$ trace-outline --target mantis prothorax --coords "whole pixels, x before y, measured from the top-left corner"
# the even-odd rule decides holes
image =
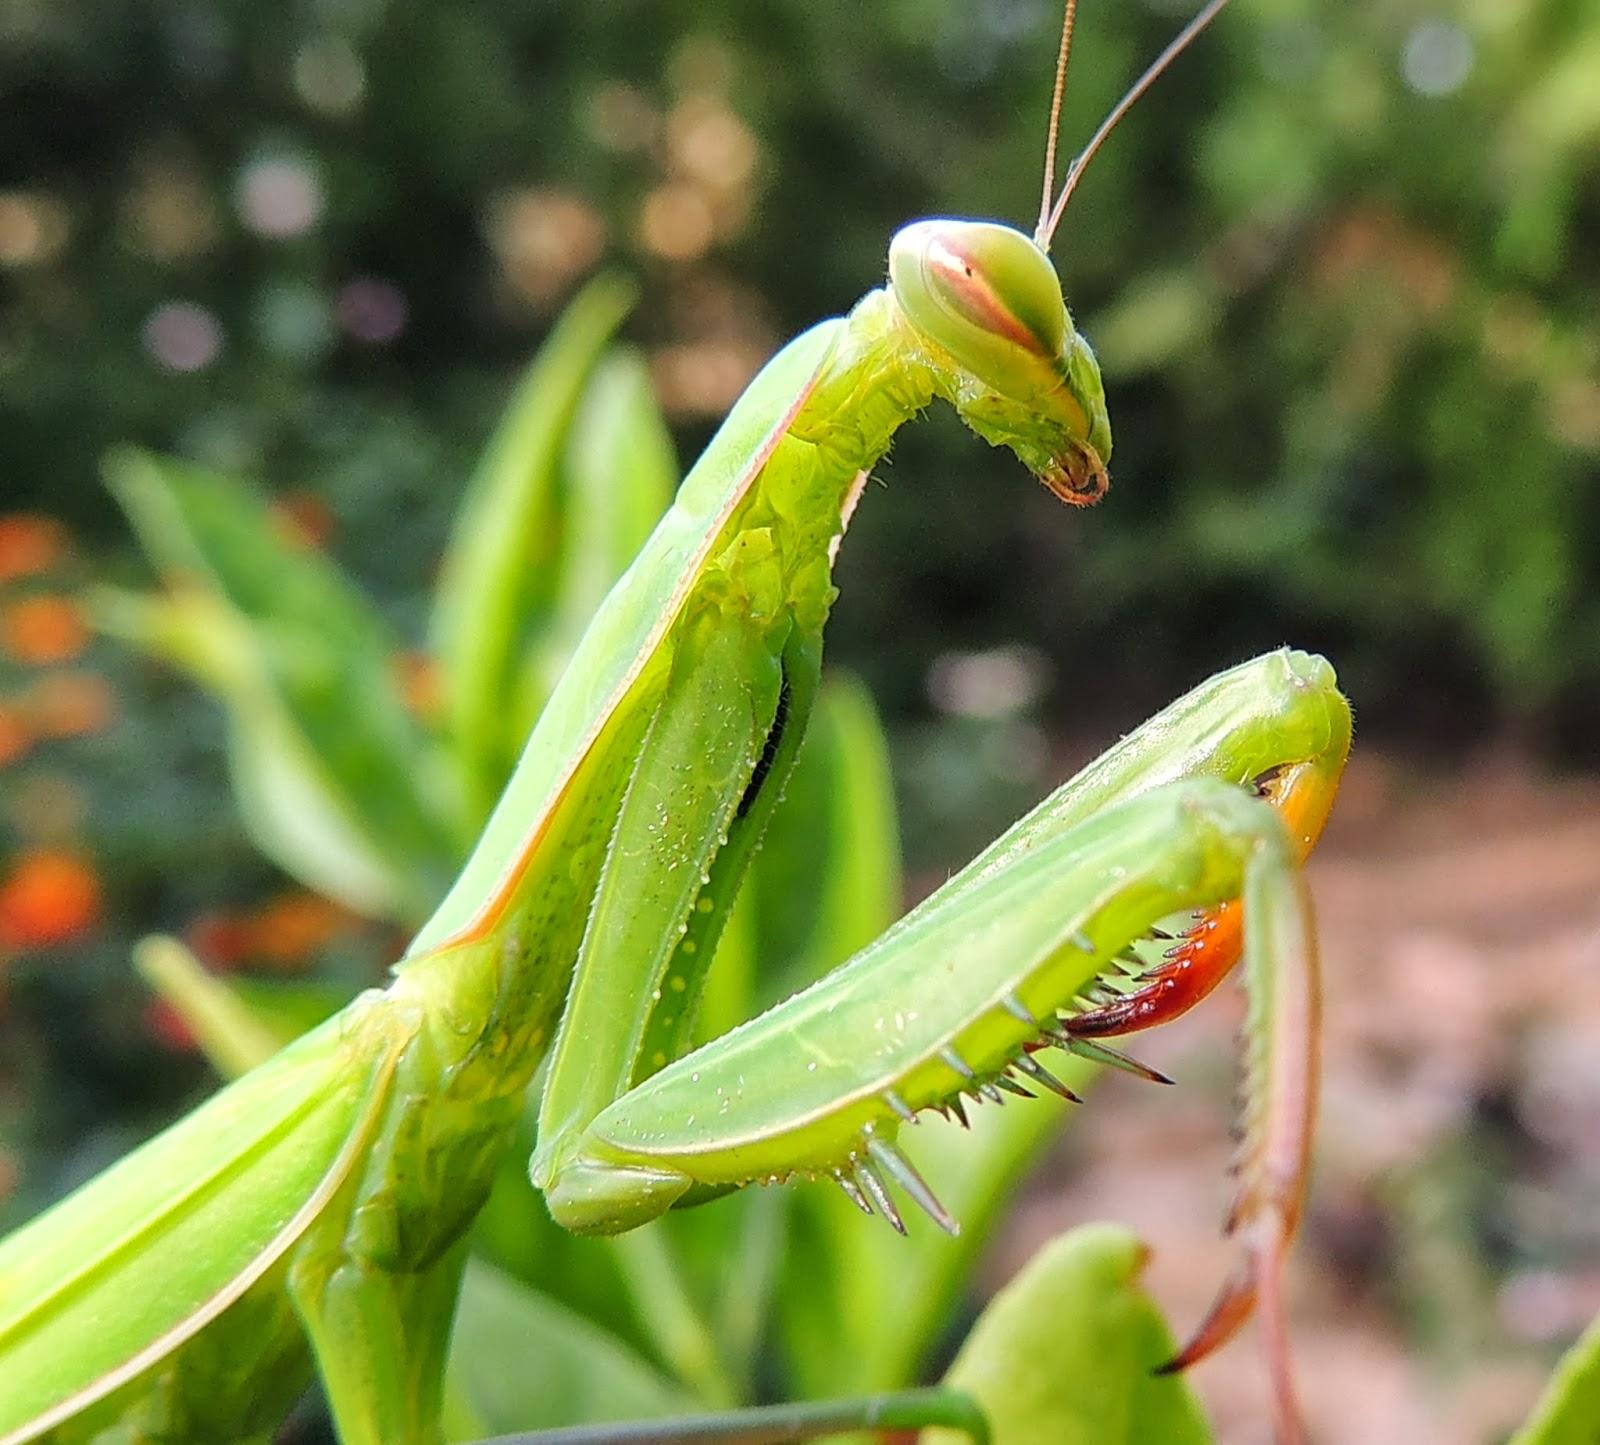
[[[618,1231],[744,1183],[821,1178],[901,1229],[896,1191],[954,1229],[900,1145],[919,1113],[1055,1081],[1037,1055],[1055,1047],[1117,1062],[1098,1038],[1147,1026],[1187,1009],[1244,954],[1249,992],[1242,1183],[1229,1226],[1243,1260],[1176,1368],[1201,1357],[1261,1303],[1283,1439],[1298,1438],[1278,1281],[1307,1175],[1316,1078],[1317,960],[1301,864],[1326,818],[1350,741],[1350,714],[1323,659],[1283,650],[1209,679],[1070,781],[919,907],[833,975],[723,1037],[690,1052],[695,1005],[722,923],[795,757],[815,694],[834,554],[867,477],[900,425],[942,397],[981,438],[1007,448],[1066,502],[1091,503],[1104,493],[1111,438],[1100,371],[1070,318],[1047,249],[1061,203],[1032,237],[999,223],[920,220],[893,238],[887,284],[790,343],[753,381],[590,626],[463,873],[380,991],[372,991],[0,1245],[0,1445],[48,1439],[264,1440],[305,1378],[307,1338],[344,1442],[353,1445],[437,1440],[440,1373],[468,1229],[538,1066],[549,1057],[532,1172],[558,1222],[580,1231]],[[1166,959],[1113,1004],[1085,1002],[1162,921],[1195,911]],[[1215,0],[1134,91],[1135,95],[1223,3]]]

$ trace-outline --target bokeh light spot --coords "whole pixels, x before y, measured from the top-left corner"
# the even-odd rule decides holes
[[[0,514],[0,581],[46,571],[58,561],[65,549],[66,539],[65,529],[55,519],[36,513]]]
[[[216,243],[220,229],[215,205],[204,187],[203,179],[192,163],[168,160],[150,164],[136,181],[122,203],[122,215],[132,246],[151,259],[169,263],[184,261],[210,250]]]
[[[614,82],[599,87],[589,99],[584,111],[585,129],[595,142],[606,149],[620,153],[645,150],[653,143],[660,118],[638,90],[624,83]]]
[[[272,284],[262,290],[253,309],[253,319],[256,332],[265,348],[284,359],[302,364],[314,363],[327,352],[334,338],[334,323],[328,300],[314,287],[303,282],[291,281]]]
[[[159,365],[168,370],[183,373],[199,372],[216,360],[222,350],[224,335],[220,322],[208,309],[189,302],[168,302],[155,309],[147,319],[142,330],[142,339],[145,350]]]
[[[686,261],[698,259],[710,247],[715,231],[715,219],[712,208],[699,187],[685,183],[672,182],[656,188],[647,195],[640,211],[638,230],[640,243],[648,251],[667,260]]]
[[[60,203],[49,197],[34,193],[12,191],[0,193],[0,266],[21,267],[42,263],[54,257],[65,244],[69,231],[66,213]]]
[[[235,204],[241,220],[247,228],[259,235],[273,239],[290,239],[304,235],[316,225],[323,211],[324,199],[320,182],[310,166],[299,159],[280,157],[255,161],[244,167],[239,174],[235,191]]]
[[[89,640],[89,629],[78,606],[65,596],[41,594],[16,600],[0,612],[0,647],[15,661],[24,665],[45,666],[68,661],[83,651]]]
[[[599,257],[606,240],[606,226],[598,211],[581,196],[552,188],[536,187],[505,192],[490,200],[485,213],[485,234],[513,290],[528,300],[543,305],[558,296]]]
[[[25,707],[29,720],[38,736],[57,739],[88,736],[105,730],[115,718],[116,700],[111,684],[101,674],[85,671],[56,672],[40,679],[25,695]]]
[[[338,118],[349,115],[358,108],[365,94],[366,82],[365,68],[353,47],[341,37],[326,36],[314,39],[301,46],[292,61],[292,77],[295,90],[307,107],[322,114]]]
[[[1444,21],[1433,20],[1420,23],[1411,30],[1402,49],[1401,70],[1406,83],[1416,93],[1431,98],[1439,98],[1454,93],[1466,82],[1474,62],[1474,47],[1470,36],[1458,26]]]
[[[721,191],[737,189],[749,180],[758,154],[757,141],[740,118],[720,102],[695,98],[676,106],[668,120],[668,149],[675,168],[683,174]]]
[[[100,914],[101,900],[98,877],[87,861],[77,855],[62,851],[40,850],[18,858],[0,884],[0,947],[12,950],[52,947],[71,941],[90,929]]]
[[[377,277],[359,277],[346,284],[339,292],[335,304],[336,319],[343,331],[354,340],[369,345],[383,345],[394,341],[404,332],[409,318],[409,308],[404,294],[392,283]]]

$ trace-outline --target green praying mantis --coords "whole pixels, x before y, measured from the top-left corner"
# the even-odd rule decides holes
[[[791,342],[749,386],[585,634],[464,870],[381,989],[371,991],[0,1244],[0,1445],[39,1440],[264,1441],[300,1387],[308,1343],[345,1445],[425,1445],[440,1438],[441,1376],[466,1239],[538,1069],[544,1068],[533,1176],[557,1222],[580,1232],[616,1232],[751,1183],[826,1180],[903,1232],[902,1196],[948,1231],[957,1228],[902,1147],[921,1114],[1061,1085],[1038,1056],[1053,1048],[1140,1071],[1102,1040],[1172,1018],[1205,996],[1242,956],[1249,993],[1240,1189],[1227,1227],[1242,1258],[1174,1369],[1210,1353],[1260,1308],[1282,1440],[1300,1439],[1279,1284],[1308,1173],[1317,1078],[1318,960],[1301,865],[1325,822],[1351,741],[1350,712],[1324,659],[1285,649],[1213,677],[1152,719],[1049,797],[955,877],[832,975],[722,1037],[692,1049],[691,1025],[722,924],[796,758],[816,692],[834,557],[869,474],[899,427],[938,398],[1074,506],[1104,494],[1112,439],[1099,367],[1071,320],[1047,248],[1084,166],[1125,110],[1226,2],[1211,0],[1116,108],[1070,169],[1053,205],[1054,115],[1036,234],[978,220],[920,220],[894,236],[887,285]],[[1151,937],[1172,943],[1158,966],[1129,951]],[[1056,82],[1057,111],[1072,28],[1069,3]]]

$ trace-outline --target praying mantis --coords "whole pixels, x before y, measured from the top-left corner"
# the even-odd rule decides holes
[[[440,1379],[467,1234],[541,1066],[538,1140],[530,1171],[557,1222],[579,1232],[618,1232],[745,1185],[825,1180],[902,1232],[901,1195],[946,1230],[957,1228],[903,1147],[920,1116],[1039,1087],[1066,1093],[1039,1055],[1056,1048],[1139,1071],[1102,1040],[1180,1015],[1243,959],[1249,993],[1240,1189],[1227,1227],[1242,1257],[1174,1370],[1214,1350],[1260,1308],[1281,1440],[1299,1440],[1280,1285],[1309,1167],[1317,1072],[1318,961],[1302,865],[1328,815],[1351,741],[1350,711],[1325,660],[1283,649],[1205,681],[1057,790],[935,893],[832,975],[718,1039],[692,1049],[694,1012],[721,927],[797,755],[817,688],[834,558],[869,475],[899,427],[939,398],[1072,506],[1105,493],[1112,435],[1098,364],[1072,322],[1047,248],[1083,167],[1126,109],[1226,2],[1211,0],[1127,95],[1072,166],[1053,206],[1054,118],[1036,234],[987,221],[919,220],[893,237],[887,284],[785,346],[742,395],[655,531],[596,614],[463,871],[394,969],[395,975],[0,1244],[0,1445],[39,1440],[262,1441],[293,1398],[308,1343],[345,1445],[425,1445],[440,1438]],[[1158,966],[1129,950],[1152,937],[1172,943]],[[1073,18],[1069,3],[1055,88],[1058,107]]]

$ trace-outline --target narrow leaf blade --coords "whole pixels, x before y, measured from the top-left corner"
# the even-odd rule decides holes
[[[107,458],[107,479],[171,592],[156,602],[102,596],[101,621],[184,667],[229,705],[235,783],[259,844],[289,871],[323,892],[322,863],[343,856],[351,865],[332,874],[332,887],[348,882],[351,906],[415,920],[439,896],[455,869],[462,841],[457,806],[436,757],[405,708],[393,670],[398,645],[360,595],[327,559],[282,537],[264,501],[244,485],[187,464],[125,449]]]
[[[478,811],[486,810],[503,780],[506,699],[515,696],[522,638],[548,614],[558,533],[560,463],[579,398],[603,350],[634,300],[633,286],[617,277],[603,276],[590,283],[569,306],[520,382],[467,488],[444,559],[430,632],[442,669],[445,710],[456,751]]]

